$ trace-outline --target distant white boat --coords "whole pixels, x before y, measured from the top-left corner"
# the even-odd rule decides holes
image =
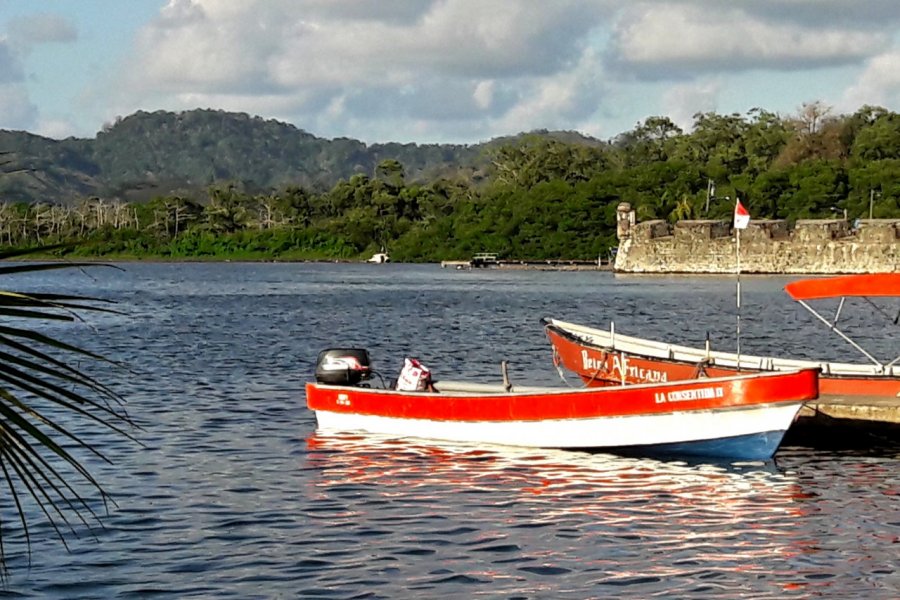
[[[390,262],[390,258],[388,254],[384,252],[380,252],[375,254],[365,262],[378,264],[382,264]]]

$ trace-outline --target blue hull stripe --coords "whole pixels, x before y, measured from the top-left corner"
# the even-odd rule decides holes
[[[665,456],[684,456],[726,458],[741,460],[768,460],[775,454],[785,434],[785,431],[771,431],[732,437],[673,443],[624,447],[610,450],[616,452],[620,451],[625,454],[638,454],[644,456],[660,455]]]

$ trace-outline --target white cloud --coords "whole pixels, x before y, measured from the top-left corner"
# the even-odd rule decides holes
[[[900,50],[894,50],[875,57],[868,64],[855,83],[846,90],[837,108],[843,113],[852,113],[865,104],[897,108],[900,103]]]
[[[0,129],[17,129],[26,130],[31,128],[35,122],[38,113],[37,108],[31,101],[24,86],[17,84],[0,84]]]
[[[230,92],[241,93],[265,84],[265,67],[268,56],[276,49],[282,34],[282,21],[273,15],[275,4],[263,4],[256,15],[245,7],[253,3],[232,3],[208,0],[204,3],[191,0],[170,0],[157,19],[140,33],[136,42],[135,62],[127,67],[126,83],[139,95],[151,90],[176,93],[187,91],[205,93]]]
[[[492,105],[494,94],[494,81],[491,80],[479,81],[475,86],[475,89],[473,93],[473,98],[477,106],[482,109],[485,109]]]
[[[356,9],[341,13],[331,3],[251,1],[238,3],[215,0],[170,0],[158,19],[141,33],[138,49],[140,72],[155,84],[241,87],[247,79],[287,88],[316,85],[397,84],[412,82],[429,71],[446,76],[469,77],[548,74],[569,60],[590,21],[576,18],[590,6],[584,2],[558,2],[548,6],[533,2],[509,5],[467,0],[417,3],[429,10],[404,14],[406,21],[389,12],[386,20]],[[351,7],[353,3],[338,2],[338,6]]]
[[[845,97],[884,99],[883,105],[898,101],[889,49],[900,22],[895,0],[758,0],[739,2],[716,0],[522,0],[502,3],[479,0],[377,0],[172,0],[140,29],[118,72],[105,72],[85,85],[82,119],[108,120],[139,110],[217,108],[284,120],[322,137],[345,136],[371,141],[467,142],[534,129],[574,129],[609,138],[650,115],[667,115],[686,129],[697,111],[746,109],[740,102],[777,111],[795,108],[801,98],[816,97],[837,105],[836,86],[845,86],[858,70],[867,69]],[[25,81],[25,74],[42,77],[16,48],[0,42],[0,82]],[[42,34],[35,28],[28,37],[33,40],[65,39],[65,26],[54,29],[48,20]],[[57,107],[54,118],[72,118]]]
[[[526,95],[497,122],[496,127],[501,131],[506,133],[537,129],[572,129],[572,123],[581,123],[591,118],[603,99],[602,68],[593,52],[586,52],[572,69],[547,77],[535,78]]]
[[[286,115],[301,127],[321,126],[320,134],[359,135],[347,129],[349,122],[371,118],[394,119],[401,129],[408,126],[418,131],[432,123],[472,119],[475,124],[495,119],[504,111],[512,111],[517,99],[559,93],[560,99],[538,101],[577,112],[578,101],[564,98],[576,85],[568,78],[587,50],[585,39],[595,24],[602,4],[586,1],[496,3],[473,0],[447,0],[413,3],[391,2],[248,0],[239,3],[222,0],[170,0],[157,19],[140,32],[134,54],[117,85],[117,106],[124,112],[146,107],[148,100],[172,109],[211,106],[260,114],[262,107],[277,107],[273,114]],[[530,112],[523,106],[519,114]]]
[[[694,83],[676,85],[668,89],[663,95],[662,101],[663,111],[671,120],[685,131],[691,131],[694,121],[694,115],[699,112],[716,112],[721,85],[719,81],[705,80]]]
[[[612,42],[612,55],[615,62],[639,76],[651,79],[679,78],[701,73],[769,68],[785,70],[856,63],[890,45],[890,35],[886,32],[842,27],[842,22],[827,26],[813,28],[797,22],[785,22],[772,15],[766,19],[733,3],[704,3],[684,2],[652,3],[643,2],[625,10],[616,26]]]
[[[80,133],[72,122],[62,119],[39,119],[34,128],[34,132],[39,135],[55,139],[61,139],[78,136]]]

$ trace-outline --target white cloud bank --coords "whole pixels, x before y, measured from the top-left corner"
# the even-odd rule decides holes
[[[898,98],[896,80],[900,15],[895,0],[768,0],[729,2],[719,0],[522,0],[515,2],[486,2],[482,0],[378,0],[172,0],[136,34],[131,51],[113,75],[86,85],[99,123],[137,110],[219,108],[286,120],[319,136],[351,136],[368,141],[472,142],[533,129],[575,129],[601,137],[611,137],[650,115],[666,114],[684,127],[697,111],[738,111],[751,107],[719,106],[733,78],[758,75],[766,83],[768,74],[815,73],[834,78],[838,69],[858,71],[858,77],[832,83],[833,96],[820,99],[835,106],[869,97],[896,109]],[[753,102],[770,110],[793,109],[810,99],[801,89],[765,90],[765,84],[751,88],[770,94]],[[71,36],[63,22],[48,23],[28,34],[34,43]],[[0,42],[0,86],[5,73],[13,79],[22,63],[12,60],[6,69]],[[16,101],[27,108],[28,97]]]
[[[638,3],[625,10],[615,30],[612,56],[622,69],[647,79],[685,78],[704,73],[753,69],[790,70],[857,63],[890,45],[889,33],[833,24],[814,26],[776,19],[774,15],[750,14],[737,3]]]
[[[577,81],[595,79],[585,72],[585,38],[598,23],[600,3],[582,1],[491,3],[474,0],[411,3],[305,2],[259,0],[237,3],[218,0],[171,0],[157,19],[140,33],[132,63],[125,69],[118,102],[118,112],[129,112],[154,97],[161,105],[183,108],[207,106],[261,113],[290,120],[311,131],[359,137],[358,124],[369,120],[368,130],[376,135],[459,137],[493,133],[496,128],[527,115],[522,127],[536,126],[539,121],[585,116],[594,109],[592,93]]]

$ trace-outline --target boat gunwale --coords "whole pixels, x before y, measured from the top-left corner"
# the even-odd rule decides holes
[[[677,390],[705,387],[739,381],[766,379],[786,377],[797,377],[808,371],[819,371],[813,367],[786,371],[769,371],[663,382],[653,382],[593,387],[533,386],[523,386],[517,390],[515,385],[509,390],[498,389],[494,390],[440,390],[441,380],[434,381],[435,392],[420,390],[399,390],[391,388],[384,388],[357,386],[334,385],[315,382],[307,383],[320,389],[361,391],[410,397],[452,397],[469,398],[488,397],[492,398],[503,397],[525,398],[547,396],[573,395],[613,395],[618,391],[627,391],[653,389]],[[470,382],[452,381],[444,381],[452,385],[466,385]],[[489,386],[495,385],[479,382],[471,382],[471,384]],[[770,404],[778,404],[791,401],[775,401]]]
[[[636,337],[617,333],[550,318],[544,318],[545,328],[551,328],[557,333],[573,342],[600,350],[631,353],[653,359],[660,359],[671,362],[695,365],[703,361],[707,366],[764,371],[788,372],[794,370],[817,369],[825,376],[832,378],[868,378],[877,379],[900,376],[900,372],[891,365],[880,366],[871,364],[780,358],[776,357],[741,354],[739,363],[737,354],[718,350],[710,350]]]

